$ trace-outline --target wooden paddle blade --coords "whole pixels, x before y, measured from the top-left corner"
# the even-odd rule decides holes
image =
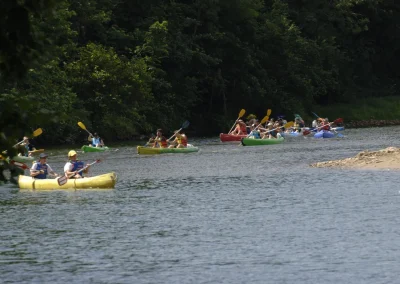
[[[268,108],[267,113],[268,118],[271,114],[272,110],[270,109],[269,110]]]
[[[78,122],[78,124],[77,122],[78,126],[84,130],[87,130],[85,126],[82,122]]]
[[[263,124],[268,121],[269,117],[270,116],[266,116],[261,120],[260,124]]]
[[[37,129],[33,132],[33,136],[35,137],[41,135],[43,131],[41,130],[43,129],[39,128]]]
[[[187,128],[189,125],[190,123],[187,119],[182,125],[182,129]]]
[[[58,185],[61,186],[67,183],[68,179],[67,176],[63,175],[65,176],[58,177],[57,180]]]
[[[37,149],[32,151],[28,151],[30,154],[31,152],[31,154],[44,152],[44,149]]]
[[[239,113],[238,118],[239,118],[243,117],[246,111],[244,110],[246,109],[241,109],[241,111]]]
[[[287,128],[289,128],[293,126],[295,124],[293,123],[295,122],[291,121],[287,123],[282,127]]]

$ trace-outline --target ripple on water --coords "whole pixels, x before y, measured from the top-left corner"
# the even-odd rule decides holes
[[[247,283],[397,283],[398,243],[400,230],[397,224],[399,208],[398,172],[309,168],[311,163],[353,156],[364,149],[375,150],[391,146],[398,146],[396,128],[346,130],[344,140],[293,139],[282,144],[265,147],[241,147],[237,143],[223,144],[216,139],[193,140],[193,144],[201,146],[200,152],[186,155],[137,156],[134,147],[120,147],[118,151],[103,156],[103,161],[90,169],[93,175],[110,171],[118,172],[118,181],[115,190],[101,191],[17,191],[12,187],[0,187],[0,270],[3,283]],[[65,150],[55,151],[49,162],[55,170],[60,172],[65,162]],[[91,161],[96,155],[80,154],[83,160]]]

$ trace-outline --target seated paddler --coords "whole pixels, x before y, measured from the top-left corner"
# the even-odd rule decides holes
[[[64,167],[64,171],[65,175],[69,178],[84,178],[83,174],[87,174],[90,166],[85,169],[86,170],[81,171],[79,171],[85,167],[85,165],[83,161],[81,161],[77,160],[77,155],[76,151],[72,150],[68,152],[68,161],[65,165]]]
[[[166,148],[168,147],[168,143],[167,140],[163,134],[163,133],[162,129],[157,129],[156,138],[155,136],[154,141],[153,148]]]
[[[92,137],[92,134],[89,135],[88,140],[88,141],[92,142],[88,145],[90,146],[95,147],[103,147],[104,145],[104,143],[101,137],[96,133],[94,133]]]
[[[33,163],[32,167],[30,170],[30,176],[35,178],[38,179],[46,179],[48,174],[50,174],[55,177],[59,176],[57,175],[59,174],[55,173],[49,164],[47,164],[47,159],[48,155],[42,152],[39,156],[39,160]]]
[[[187,138],[185,134],[181,131],[177,130],[174,135],[175,135],[175,139],[172,141],[170,146],[168,147],[171,148],[186,148],[188,143],[187,142]]]
[[[236,135],[247,135],[247,129],[246,125],[242,119],[239,119],[236,124],[235,129],[229,134]]]

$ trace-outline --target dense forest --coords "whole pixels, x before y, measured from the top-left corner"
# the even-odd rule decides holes
[[[176,129],[188,118],[192,132],[201,135],[215,134],[228,129],[242,107],[261,118],[270,107],[274,114],[285,114],[290,118],[295,112],[307,117],[316,105],[329,105],[335,103],[356,103],[359,98],[397,96],[399,87],[400,23],[400,2],[392,0],[189,0],[37,0],[13,1],[0,2],[0,147],[11,151],[17,139],[39,127],[44,130],[41,137],[49,144],[81,143],[86,135],[76,124],[80,121],[109,141],[127,140],[152,133],[159,127],[170,130]]]

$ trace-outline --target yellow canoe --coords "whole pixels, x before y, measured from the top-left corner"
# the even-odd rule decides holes
[[[35,179],[29,176],[20,175],[18,180],[19,188],[22,189],[48,190],[67,189],[80,189],[101,188],[114,189],[117,178],[117,175],[113,172],[109,173],[92,177],[88,177],[80,179],[69,179],[63,186],[59,186],[56,179]]]

